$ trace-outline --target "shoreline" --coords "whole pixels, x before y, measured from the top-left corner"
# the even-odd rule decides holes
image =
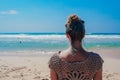
[[[25,57],[29,56],[27,57],[32,56],[51,56],[55,53],[59,52],[60,51],[64,51],[62,50],[7,50],[9,51],[5,50],[7,51],[0,51],[0,57],[3,56],[17,56],[22,57],[27,56]],[[120,47],[114,48],[107,48],[95,47],[97,48],[85,49],[85,50],[89,52],[94,52],[98,54],[100,54],[100,56],[105,57],[109,57],[117,59],[120,59]]]

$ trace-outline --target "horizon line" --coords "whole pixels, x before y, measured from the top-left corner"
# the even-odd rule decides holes
[[[65,32],[0,32],[0,34],[65,34]],[[105,35],[110,34],[120,34],[120,33],[103,33],[97,32],[99,33],[86,33],[86,35],[99,34],[97,35],[103,34],[107,34]]]

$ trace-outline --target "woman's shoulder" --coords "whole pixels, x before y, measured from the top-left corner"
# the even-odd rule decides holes
[[[61,51],[58,51],[54,53],[53,54],[50,59],[54,59],[59,58],[59,53],[60,55]]]
[[[55,61],[58,59],[59,59],[59,55],[61,51],[60,51],[53,53],[53,54],[50,59],[50,60]]]
[[[60,51],[54,53],[53,54],[50,58],[49,60],[49,64],[54,64],[58,62],[59,61],[59,57]]]
[[[89,56],[93,58],[101,58],[102,60],[102,57],[97,53],[93,52],[89,52]]]
[[[104,61],[100,55],[100,54],[94,52],[90,52],[89,55],[90,59],[95,63],[98,64],[102,64]]]
[[[101,56],[97,53],[93,52],[90,52],[89,54],[90,58],[94,64],[94,67],[95,65],[98,71],[102,66],[104,61]]]
[[[49,67],[52,68],[56,66],[57,63],[58,65],[60,58],[59,57],[60,51],[54,53],[53,54],[50,58],[49,61]]]

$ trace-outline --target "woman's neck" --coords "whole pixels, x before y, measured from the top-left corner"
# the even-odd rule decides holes
[[[79,50],[83,50],[82,43],[79,41],[73,41],[75,42],[71,43],[71,48],[74,48]]]
[[[73,54],[77,54],[78,53],[82,55],[84,55],[85,52],[86,54],[86,52],[82,46],[82,43],[79,41],[75,41],[75,42],[71,44],[70,49],[71,53]]]

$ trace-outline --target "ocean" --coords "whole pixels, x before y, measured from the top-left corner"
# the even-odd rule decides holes
[[[64,33],[1,33],[0,36],[0,51],[16,51],[31,50],[48,51],[54,51],[67,49],[69,47],[69,43]],[[120,47],[120,34],[106,34],[100,33],[102,34],[93,33],[95,34],[86,34],[84,39],[83,40],[83,44],[84,48],[88,49],[95,48],[113,48]]]

